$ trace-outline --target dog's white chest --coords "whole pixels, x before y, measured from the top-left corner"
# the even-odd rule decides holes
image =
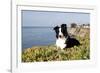
[[[67,39],[63,38],[65,39],[58,38],[56,41],[56,45],[57,47],[62,49],[66,47],[65,40]]]

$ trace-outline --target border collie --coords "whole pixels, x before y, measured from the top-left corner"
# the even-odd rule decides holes
[[[61,27],[57,26],[52,29],[54,29],[56,33],[56,39],[57,37],[56,41],[56,45],[58,49],[59,48],[63,49],[72,47],[76,45],[76,46],[80,45],[79,41],[76,39],[69,36],[67,30],[67,25],[66,24],[62,24]]]

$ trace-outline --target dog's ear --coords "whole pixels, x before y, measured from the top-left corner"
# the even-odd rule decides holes
[[[57,26],[52,29],[55,30],[56,30],[60,28],[61,27]]]
[[[67,24],[62,24],[61,27],[62,29],[61,30],[64,36],[67,37],[68,35],[67,28]]]
[[[62,23],[61,28],[67,28],[67,24],[63,24]]]

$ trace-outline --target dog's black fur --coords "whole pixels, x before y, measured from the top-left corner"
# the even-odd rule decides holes
[[[57,26],[53,28],[55,30],[56,34],[56,38],[58,39],[59,33],[59,28],[61,27]]]
[[[65,39],[68,35],[67,29],[67,25],[66,24],[62,24],[61,27],[61,31],[65,37]]]
[[[65,49],[66,48],[70,48],[76,45],[76,46],[80,45],[80,43],[76,38],[72,38],[71,35],[70,37],[67,31],[67,25],[66,24],[62,24],[61,27],[57,26],[55,27],[54,28],[54,29],[56,33],[56,37],[58,40],[59,36],[59,28],[62,28],[61,29],[61,31],[66,39],[65,43],[66,45]]]
[[[72,39],[69,35],[65,43],[66,44],[68,45],[64,48],[70,48],[76,45],[76,46],[80,45],[80,43],[77,39],[73,38]]]

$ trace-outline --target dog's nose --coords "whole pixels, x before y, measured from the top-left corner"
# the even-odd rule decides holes
[[[61,38],[61,35],[58,36]]]

